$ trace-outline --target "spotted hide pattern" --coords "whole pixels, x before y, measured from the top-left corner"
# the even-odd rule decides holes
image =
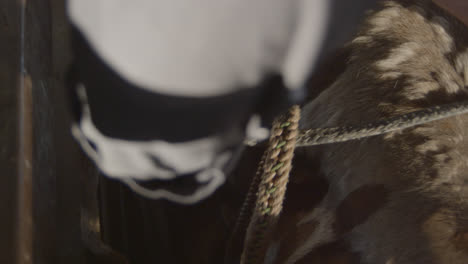
[[[284,209],[277,229],[269,247],[265,263],[300,264],[464,264],[468,263],[468,115],[462,115],[382,135],[350,142],[298,149],[300,157],[295,160],[295,168],[288,189]],[[422,109],[426,107],[468,99],[468,28],[463,24],[430,1],[402,1],[384,1],[379,8],[368,14],[358,34],[344,49],[347,55],[344,69],[329,86],[303,107],[301,128],[355,125]]]

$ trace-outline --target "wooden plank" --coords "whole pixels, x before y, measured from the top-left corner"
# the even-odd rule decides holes
[[[20,75],[19,94],[19,100],[18,104],[19,108],[18,129],[19,134],[18,151],[18,207],[17,236],[17,253],[16,260],[18,264],[29,264],[33,263],[33,174],[32,164],[33,160],[33,139],[32,116],[32,83],[29,75],[24,73]]]
[[[55,255],[57,251],[56,236],[57,215],[56,204],[56,153],[53,138],[54,109],[50,94],[52,87],[51,83],[52,65],[51,59],[52,53],[51,14],[49,1],[25,1],[24,44],[22,53],[24,57],[24,71],[31,77],[32,93],[33,140],[32,145],[33,151],[32,156],[33,172],[32,176],[33,186],[32,194],[33,200],[34,237],[33,250],[33,263],[55,263]]]
[[[17,182],[17,146],[18,140],[17,136],[18,128],[17,120],[18,108],[17,92],[19,72],[19,25],[20,15],[18,3],[15,1],[0,1],[0,167],[1,171],[0,175],[0,211],[2,216],[0,219],[0,263],[14,263],[15,248],[14,243],[16,215],[15,211]]]

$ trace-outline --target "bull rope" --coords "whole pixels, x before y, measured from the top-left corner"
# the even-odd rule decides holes
[[[348,126],[299,130],[300,108],[296,105],[290,108],[288,112],[275,120],[271,132],[268,147],[263,155],[256,174],[249,189],[234,229],[233,236],[241,232],[246,232],[241,259],[241,264],[256,264],[263,263],[268,244],[281,212],[293,159],[295,148],[309,146],[342,142],[379,135],[454,116],[468,113],[468,100],[463,102],[448,104],[426,108],[421,110],[381,120],[358,126]]]

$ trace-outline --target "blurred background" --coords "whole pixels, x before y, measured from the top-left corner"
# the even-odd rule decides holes
[[[69,30],[65,13],[64,0],[26,1],[0,0],[0,219],[0,263],[66,263],[70,264],[95,263],[123,263],[121,258],[110,257],[101,251],[100,239],[125,256],[130,263],[222,263],[226,241],[232,228],[251,176],[255,171],[262,149],[254,148],[247,151],[230,181],[210,198],[194,206],[184,206],[143,199],[133,194],[122,184],[102,177],[80,151],[70,134],[70,120],[65,83],[66,71],[71,61]],[[351,35],[358,20],[362,18],[362,14],[347,14],[348,5],[360,4],[364,10],[375,0],[349,1],[344,4],[334,6],[335,12],[323,52],[319,60],[325,71],[339,71],[339,67],[328,62],[335,56],[335,52]],[[330,82],[318,71],[310,78],[316,90]],[[88,224],[96,228],[89,234],[81,229]],[[99,181],[99,190],[95,188]]]

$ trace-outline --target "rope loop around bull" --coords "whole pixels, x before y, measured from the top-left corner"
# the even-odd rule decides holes
[[[233,233],[244,232],[247,227],[241,259],[241,264],[262,263],[268,246],[269,239],[281,212],[293,159],[295,148],[309,146],[342,142],[375,136],[458,115],[468,113],[468,101],[461,102],[431,107],[405,114],[369,123],[364,125],[322,128],[299,130],[300,108],[296,105],[290,108],[287,114],[281,116],[274,121],[267,150],[264,154],[243,205]],[[248,221],[248,227],[245,226]]]
[[[281,211],[287,184],[297,138],[300,115],[300,108],[297,106],[293,106],[286,115],[279,117],[273,124],[272,132],[270,136],[269,146],[262,158],[257,174],[261,176],[258,182],[253,184],[258,184],[258,188],[251,188],[251,192],[256,190],[256,200],[253,206],[249,206],[254,195],[250,193],[247,197],[244,208],[254,207],[247,230],[245,244],[241,259],[241,264],[254,263],[263,263],[263,258],[267,249],[268,239],[271,234],[269,231],[273,229]]]
[[[451,117],[457,115],[468,113],[468,100],[460,102],[436,106],[430,107],[420,110],[368,123],[363,125],[353,126],[334,127],[324,128],[317,128],[302,130],[299,133],[296,147],[302,147],[309,146],[342,142],[374,136],[383,134],[398,130],[404,129],[434,121]]]

